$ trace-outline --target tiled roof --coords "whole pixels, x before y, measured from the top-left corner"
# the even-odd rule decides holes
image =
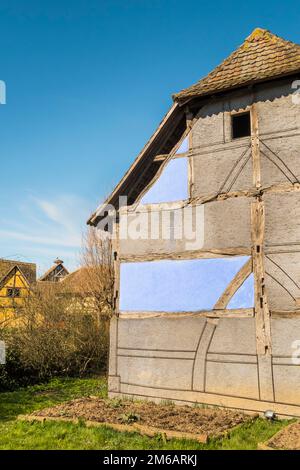
[[[48,269],[38,280],[39,281],[55,281],[55,279],[53,278],[58,277],[54,274],[58,274],[55,272],[59,266],[62,276],[62,277],[67,275],[70,273],[69,272],[65,267],[62,262],[59,263],[55,262],[55,264]]]
[[[17,267],[19,267],[24,275],[26,276],[26,278],[30,284],[34,283],[36,280],[36,265],[33,263],[29,263],[12,260],[10,260],[0,259],[0,281],[10,272],[12,268]]]
[[[264,29],[257,28],[253,32],[244,42],[244,43],[208,75],[192,86],[174,95],[173,100],[180,102],[185,101],[195,97],[199,97],[216,93],[249,84],[291,74],[300,71],[300,45],[285,40]]]

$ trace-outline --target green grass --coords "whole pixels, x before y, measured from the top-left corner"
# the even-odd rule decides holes
[[[98,377],[99,378],[79,379],[66,378],[62,379],[54,379],[49,382],[50,383],[23,388],[13,392],[0,393],[0,424],[4,421],[13,419],[20,414],[25,414],[66,401],[83,396],[94,395],[105,397],[107,394],[106,382],[104,378]]]
[[[228,437],[220,439],[213,439],[206,445],[186,440],[171,440],[166,442],[161,436],[150,438],[134,433],[121,433],[105,427],[93,428],[86,427],[84,423],[76,424],[57,422],[24,422],[15,420],[19,414],[26,414],[42,408],[47,407],[78,397],[89,395],[97,395],[105,398],[107,393],[105,379],[101,377],[85,379],[54,379],[47,384],[30,387],[13,392],[0,393],[0,449],[34,449],[38,450],[47,449],[64,449],[68,450],[75,449],[115,449],[124,450],[139,449],[156,450],[161,449],[176,450],[199,449],[256,449],[258,443],[268,439],[289,422],[285,421],[278,421],[271,423],[260,418],[245,424],[232,431]]]

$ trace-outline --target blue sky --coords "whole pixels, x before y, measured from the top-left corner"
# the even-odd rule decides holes
[[[0,1],[0,25],[1,55],[0,78],[7,83],[7,104],[0,107],[1,196],[0,201],[0,257],[8,257],[37,262],[41,271],[47,268],[56,256],[62,257],[72,270],[76,265],[82,236],[88,215],[113,188],[147,140],[171,104],[171,94],[191,84],[207,73],[237,47],[256,26],[267,28],[284,37],[300,43],[300,12],[298,2],[268,1],[263,2],[219,1],[210,2],[161,0],[102,0]]]

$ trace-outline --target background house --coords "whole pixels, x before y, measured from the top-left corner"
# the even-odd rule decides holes
[[[24,299],[29,295],[30,289],[36,282],[36,265],[33,263],[27,263],[11,260],[0,259],[0,324],[9,320],[14,319],[18,309],[20,309],[24,303]]]
[[[108,319],[110,307],[109,303],[111,295],[112,277],[110,265],[100,262],[94,259],[92,265],[86,265],[70,273],[64,265],[62,260],[57,258],[54,262],[54,265],[44,274],[38,280],[37,285],[38,289],[49,290],[68,299],[70,311],[84,312],[85,311],[94,312],[101,317]],[[94,246],[93,253],[97,252]]]
[[[69,272],[63,263],[63,260],[56,258],[54,261],[53,267],[52,265],[38,280],[40,282],[59,282],[65,278],[69,273]]]

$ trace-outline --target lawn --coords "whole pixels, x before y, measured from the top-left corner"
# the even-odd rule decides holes
[[[42,408],[51,406],[78,397],[92,395],[103,397],[107,395],[106,380],[102,377],[83,379],[55,379],[46,384],[25,388],[14,392],[0,393],[0,450],[23,449],[97,449],[118,449],[122,450],[127,449],[173,449],[177,450],[196,449],[256,449],[258,443],[266,440],[287,424],[287,421],[279,421],[272,423],[260,418],[241,426],[233,431],[229,437],[217,440],[212,440],[206,445],[193,441],[181,440],[173,440],[165,442],[162,437],[150,438],[142,436],[135,432],[131,433],[121,433],[105,427],[89,428],[82,421],[78,424],[55,422],[36,423],[23,422],[16,419],[19,414],[26,414]]]

